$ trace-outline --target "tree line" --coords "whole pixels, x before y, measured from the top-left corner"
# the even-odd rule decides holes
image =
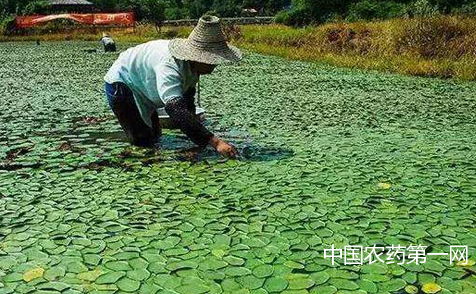
[[[379,20],[400,17],[420,17],[433,16],[439,14],[476,14],[476,0],[341,0],[337,1],[333,0],[293,0],[291,9],[278,12],[276,16],[276,21],[290,25],[303,25],[333,21],[340,21]]]
[[[95,6],[97,10],[106,12],[123,11],[134,11],[138,20],[158,22],[168,19],[176,19],[197,18],[206,13],[214,14],[223,17],[256,16],[275,16],[276,21],[285,24],[299,26],[330,21],[343,20],[350,21],[384,19],[399,17],[427,16],[437,14],[459,13],[476,14],[476,0],[90,0]],[[0,18],[15,15],[50,13],[48,0],[0,0]]]

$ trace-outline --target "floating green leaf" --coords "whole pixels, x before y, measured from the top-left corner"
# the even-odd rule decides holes
[[[267,279],[266,280],[264,286],[265,289],[269,292],[278,292],[282,291],[286,289],[288,285],[288,281],[281,277],[271,277]]]
[[[140,286],[140,282],[126,277],[122,277],[117,283],[117,287],[122,291],[127,292],[134,292],[138,290]]]
[[[28,270],[24,273],[23,274],[23,279],[25,282],[29,282],[35,279],[42,277],[45,271],[43,268],[39,267]]]
[[[109,272],[102,275],[98,277],[95,281],[96,284],[112,284],[116,283],[119,279],[125,276],[126,274],[125,272],[117,271],[113,272]]]
[[[405,288],[405,292],[409,294],[417,294],[418,292],[419,291],[417,287],[413,285],[407,285]]]
[[[421,289],[424,293],[428,294],[432,294],[437,293],[442,289],[438,284],[434,283],[427,283],[423,285]]]
[[[260,265],[254,268],[253,271],[253,275],[254,275],[259,278],[264,278],[272,275],[274,271],[274,269],[271,265],[263,264],[265,265]]]

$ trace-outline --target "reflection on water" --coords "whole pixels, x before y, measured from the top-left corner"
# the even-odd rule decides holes
[[[136,161],[146,165],[167,161],[186,161],[194,163],[205,161],[214,162],[220,162],[226,159],[221,156],[211,147],[199,148],[184,135],[179,132],[172,132],[168,131],[159,138],[156,148],[149,149],[145,148],[133,147],[126,148],[120,155],[120,161]],[[245,132],[236,131],[225,132],[217,133],[217,135],[235,146],[239,153],[238,161],[268,161],[288,158],[294,155],[292,149],[255,143],[251,136]],[[88,140],[98,140],[100,137],[108,142],[112,141],[121,140],[126,141],[125,135],[121,132],[95,133],[89,132]]]
[[[248,144],[244,145],[235,143],[234,145],[238,149],[239,155],[237,160],[244,161],[269,161],[288,158],[294,155],[294,153],[291,149],[260,145]],[[198,162],[206,160],[207,161],[219,161],[223,160],[223,157],[219,155],[216,151],[210,148],[201,149],[196,147],[184,150],[181,150],[175,157],[177,160],[184,161]]]
[[[253,139],[248,133],[242,131],[230,130],[232,131],[216,133],[218,137],[222,138],[235,146],[239,153],[238,160],[247,161],[267,161],[288,158],[294,155],[293,151],[288,148],[264,145],[264,144],[255,143]],[[183,161],[199,162],[204,160],[209,161],[218,161],[223,160],[223,157],[210,147],[204,148],[197,147],[185,136],[181,134],[163,134],[157,147],[163,152],[174,151],[172,158],[176,160]]]
[[[96,126],[93,128],[87,125],[48,135],[49,140],[57,142],[56,151],[73,153],[81,156],[86,153],[90,158],[98,156],[97,160],[82,165],[75,162],[67,162],[67,169],[88,169],[101,170],[105,168],[118,168],[126,170],[143,166],[148,166],[165,162],[184,161],[195,163],[207,161],[219,163],[227,160],[209,146],[205,148],[199,148],[179,131],[164,130],[164,134],[160,137],[155,148],[143,148],[130,146],[124,132],[116,128],[112,132],[110,126],[102,126],[102,130]],[[249,133],[239,130],[217,131],[217,136],[229,142],[235,146],[239,153],[238,161],[270,161],[288,158],[294,155],[292,149],[257,142]],[[101,150],[112,150],[116,150],[112,156],[103,156]],[[24,168],[24,166],[12,166],[12,168]],[[30,167],[40,169],[41,165]],[[86,123],[90,123],[93,119],[89,119]],[[11,161],[11,165],[16,163]]]

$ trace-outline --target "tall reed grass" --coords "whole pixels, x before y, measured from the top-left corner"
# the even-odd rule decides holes
[[[333,23],[315,27],[295,28],[280,25],[260,26],[249,26],[243,27],[241,36],[234,41],[241,46],[262,53],[276,55],[288,58],[329,63],[341,66],[355,67],[388,71],[414,75],[449,78],[453,77],[466,80],[476,80],[476,19],[471,17],[453,16],[434,16],[436,17],[405,19],[395,19],[377,22]]]

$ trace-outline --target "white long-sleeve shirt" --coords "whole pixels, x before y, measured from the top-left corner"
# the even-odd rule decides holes
[[[118,58],[111,67],[103,79],[108,83],[121,82],[127,85],[133,93],[135,101],[142,118],[146,124],[152,127],[151,116],[156,109],[164,107],[166,102],[174,98],[183,96],[181,95],[190,88],[195,86],[198,80],[198,75],[191,70],[190,62],[177,59],[172,56],[168,48],[169,40],[156,40],[133,47],[121,53]]]

